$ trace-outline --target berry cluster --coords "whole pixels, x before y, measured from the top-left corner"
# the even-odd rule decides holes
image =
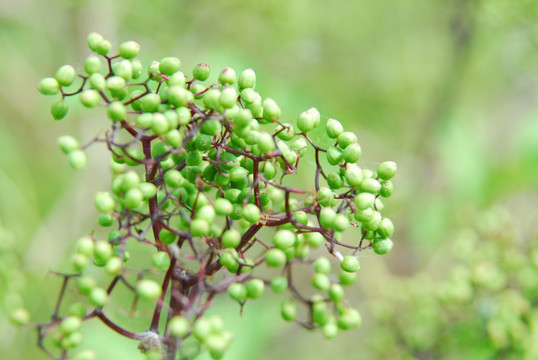
[[[275,101],[256,92],[256,73],[250,68],[238,74],[229,66],[220,72],[216,83],[203,84],[210,76],[210,67],[205,62],[195,66],[190,77],[180,71],[181,61],[174,56],[150,63],[146,78],[137,57],[140,46],[132,40],[121,44],[117,55],[109,56],[111,44],[96,32],[88,36],[89,48],[99,55],[87,57],[83,74],[77,75],[73,66],[63,65],[54,77],[42,79],[39,90],[46,95],[61,94],[61,98],[51,106],[54,119],[62,119],[68,112],[67,97],[77,96],[85,107],[104,106],[111,121],[111,129],[83,146],[70,136],[60,137],[59,144],[74,169],[86,166],[85,148],[93,143],[104,142],[112,155],[111,168],[113,175],[110,192],[99,192],[95,198],[99,225],[114,228],[105,240],[86,235],[78,241],[73,263],[76,274],[64,274],[64,289],[70,279],[75,279],[79,291],[93,308],[90,312],[77,311],[63,317],[55,314],[49,323],[39,325],[40,342],[49,332],[56,331],[63,359],[67,350],[78,344],[78,328],[82,321],[97,317],[107,326],[123,335],[140,341],[140,349],[152,359],[175,359],[178,353],[185,358],[189,340],[198,349],[206,349],[215,360],[222,358],[232,339],[232,334],[224,330],[220,318],[203,315],[217,294],[225,292],[242,306],[248,300],[259,298],[268,285],[276,294],[288,290],[291,296],[282,303],[281,312],[285,320],[294,321],[310,329],[321,328],[326,338],[333,338],[340,331],[360,326],[361,315],[344,301],[344,287],[354,283],[359,266],[358,252],[370,248],[380,255],[391,250],[394,227],[389,218],[382,216],[383,199],[392,195],[395,162],[384,162],[374,171],[357,166],[362,151],[355,134],[345,130],[340,122],[331,118],[323,123],[317,109],[311,108],[300,114],[295,122],[282,122],[280,108]],[[112,322],[103,311],[111,294],[117,286],[124,286],[134,292],[134,300],[154,303],[153,316],[147,332],[133,333]],[[296,170],[308,150],[314,150],[315,174],[312,189],[296,189],[284,183]],[[133,242],[146,243],[155,269],[138,270],[129,267],[129,245]],[[298,264],[308,264],[312,270],[311,287],[303,289],[293,282],[292,274]],[[308,132],[321,126],[325,127],[326,135],[333,145],[326,149],[314,144]],[[103,269],[111,278],[106,286],[100,286],[95,278],[86,273],[90,263]],[[334,276],[329,258],[310,251],[322,247],[340,263],[339,276]],[[297,304],[306,306],[307,319],[297,320]],[[344,241],[343,232],[351,228],[356,232],[349,243]],[[163,310],[167,312],[165,326],[158,327]],[[259,270],[264,274],[277,274],[265,280]],[[261,236],[260,229],[273,228]]]

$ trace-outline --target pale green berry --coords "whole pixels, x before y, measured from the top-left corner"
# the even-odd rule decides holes
[[[244,70],[239,77],[238,81],[238,85],[240,89],[249,88],[255,88],[256,82],[256,75],[255,73],[251,68]]]
[[[314,288],[321,291],[325,291],[329,289],[330,285],[330,280],[326,274],[319,273],[315,273],[312,277],[311,283]]]
[[[106,302],[108,298],[108,296],[107,292],[103,289],[99,287],[94,287],[91,291],[88,299],[91,304],[97,307],[103,307]]]
[[[327,160],[330,165],[336,165],[343,161],[343,155],[342,150],[336,147],[332,146],[327,149],[327,153],[326,154]]]
[[[396,174],[397,170],[397,165],[395,162],[391,161],[387,161],[382,163],[378,166],[377,173],[380,178],[384,180],[388,180],[390,179]]]
[[[245,301],[247,296],[247,291],[246,286],[240,283],[234,283],[229,286],[227,290],[228,294],[232,299],[236,301],[241,302]]]
[[[317,273],[326,274],[330,274],[331,270],[331,265],[329,260],[325,257],[320,257],[315,260],[313,264],[314,266],[314,271]]]
[[[84,255],[85,254],[75,253],[72,258],[72,262],[74,269],[78,272],[80,272],[86,268],[88,264],[89,259],[88,256]]]
[[[376,231],[383,238],[389,238],[393,235],[394,231],[394,226],[392,222],[389,218],[383,218],[379,226]]]
[[[373,207],[376,197],[373,193],[363,192],[364,193],[359,193],[353,200],[358,209],[362,210]]]
[[[150,127],[154,134],[158,135],[162,135],[166,133],[169,129],[169,123],[166,118],[162,113],[157,112],[153,114],[152,122]]]
[[[133,79],[136,79],[140,77],[143,69],[141,61],[137,59],[133,59],[135,60],[131,60],[132,70],[132,75]]]
[[[236,75],[235,70],[229,67],[227,67],[223,69],[219,75],[219,81],[222,85],[235,83],[236,79]]]
[[[100,91],[105,89],[106,85],[106,81],[104,77],[104,76],[99,73],[95,73],[91,74],[88,80],[91,87],[96,90]]]
[[[326,228],[332,228],[336,214],[336,213],[332,208],[328,207],[325,207],[321,209],[319,219],[320,225]]]
[[[263,108],[263,115],[264,119],[271,121],[272,120],[277,120],[280,118],[281,114],[281,110],[274,100],[270,98],[265,98],[262,104]]]
[[[305,133],[311,130],[315,127],[315,121],[312,114],[306,111],[302,113],[298,116],[297,123],[297,127],[300,131]]]
[[[193,77],[197,80],[202,81],[206,81],[210,74],[210,66],[206,63],[199,63],[193,70]]]
[[[67,154],[68,161],[71,167],[76,170],[80,170],[86,167],[87,163],[87,157],[83,150],[73,150]]]
[[[79,142],[73,137],[68,135],[64,135],[64,136],[59,137],[57,142],[60,149],[63,153],[67,154],[71,152],[72,151],[79,149]]]
[[[297,240],[297,236],[294,232],[290,230],[282,229],[283,230],[278,230],[274,235],[272,239],[273,244],[279,249],[284,250],[288,249],[289,248],[294,245]]]
[[[30,320],[30,313],[24,308],[18,308],[14,310],[13,310],[9,316],[9,320],[15,325],[22,326],[28,324]]]
[[[219,104],[225,108],[232,108],[235,104],[237,100],[238,94],[237,96],[237,91],[232,87],[227,87],[221,91],[219,98]]]
[[[86,107],[91,108],[95,107],[98,103],[100,98],[100,95],[96,90],[92,89],[86,89],[81,93],[80,98],[81,103]]]
[[[119,91],[123,89],[125,87],[126,83],[125,79],[121,77],[117,76],[112,76],[107,79],[106,80],[106,87],[111,90],[115,91]]]
[[[344,184],[343,180],[340,174],[335,172],[333,172],[327,175],[327,183],[331,189],[332,189],[336,190],[341,188]]]
[[[205,93],[203,100],[204,106],[208,109],[217,109],[220,105],[220,100],[219,102],[220,96],[220,90],[216,89],[211,89]]]
[[[106,55],[107,55],[111,48],[111,42],[107,40],[104,39],[97,44],[96,45],[95,49],[91,49],[93,50],[98,54],[103,56]]]
[[[253,224],[257,223],[260,219],[261,215],[260,209],[254,204],[246,204],[244,208],[242,214],[243,218],[249,222],[249,223]]]
[[[273,267],[279,267],[285,264],[287,259],[285,253],[280,249],[276,248],[272,248],[266,252],[265,259],[266,262],[268,266]]]
[[[361,191],[370,193],[375,194],[379,192],[381,188],[381,184],[376,179],[370,178],[366,178],[361,182],[360,189]]]
[[[92,238],[88,236],[84,236],[77,240],[76,247],[76,252],[87,256],[92,256],[94,251],[94,242]]]
[[[252,299],[256,299],[260,297],[263,294],[265,286],[263,280],[259,279],[252,279],[247,282],[246,287],[247,293],[247,297]]]
[[[347,286],[351,285],[356,281],[357,277],[357,273],[355,272],[350,272],[342,271],[339,275],[339,280],[341,285]]]
[[[359,144],[356,143],[346,146],[343,152],[343,157],[345,161],[350,163],[354,163],[358,161],[361,155],[361,148]]]
[[[107,262],[105,266],[105,272],[110,275],[116,276],[122,273],[122,265],[123,261],[118,257],[116,256],[112,256]]]
[[[92,56],[87,57],[84,64],[84,70],[89,74],[99,73],[99,72],[101,68],[101,63],[100,59],[96,56],[92,55]]]
[[[210,226],[208,222],[202,219],[193,219],[190,224],[189,229],[193,236],[206,236],[209,234],[210,230]]]
[[[66,334],[70,334],[75,332],[79,330],[81,326],[82,322],[82,318],[75,316],[69,316],[65,318],[64,318],[60,324],[59,328],[62,333]]]
[[[359,270],[360,266],[358,258],[354,256],[350,255],[346,255],[343,259],[340,265],[341,265],[342,270],[353,273]]]
[[[181,316],[175,316],[170,319],[170,320],[168,324],[168,328],[170,335],[174,337],[181,338],[187,335],[189,331],[190,327],[190,324],[188,320]]]
[[[140,46],[137,42],[133,41],[126,41],[119,46],[119,55],[125,59],[131,59],[137,56],[140,50]]]
[[[94,257],[100,262],[106,263],[113,253],[113,251],[112,247],[110,243],[104,240],[100,240],[95,243],[94,252]]]
[[[384,238],[377,238],[372,242],[372,246],[375,253],[380,255],[385,254],[391,251],[393,247],[393,243],[391,239],[387,238],[383,239]]]
[[[181,61],[176,57],[165,57],[160,61],[159,66],[159,71],[164,74],[166,75],[170,75],[178,71],[181,65]]]
[[[225,248],[234,248],[238,246],[240,244],[241,240],[241,236],[240,232],[234,229],[229,229],[224,232],[222,236],[222,246]]]
[[[110,119],[114,121],[120,121],[125,119],[127,114],[127,111],[125,107],[121,102],[117,101],[115,101],[108,105],[107,110],[107,114]]]
[[[200,219],[204,220],[210,224],[214,222],[215,216],[216,214],[214,209],[212,205],[201,205],[197,203],[198,208],[194,217],[196,219]],[[202,199],[200,196],[198,200]]]
[[[233,207],[231,202],[228,200],[223,198],[219,198],[215,200],[214,204],[215,212],[219,215],[229,215],[233,211]]]
[[[295,131],[293,127],[289,124],[283,123],[285,124],[280,125],[280,124],[276,127],[275,132],[276,133],[278,138],[287,141],[291,140],[294,136],[295,135]]]
[[[125,195],[124,200],[125,207],[132,210],[138,208],[141,204],[144,198],[144,197],[140,189],[136,188],[131,188],[133,189],[128,190]]]
[[[68,86],[72,84],[75,78],[76,74],[76,72],[73,66],[69,65],[65,65],[61,67],[60,67],[56,73],[55,78],[61,86]]]
[[[82,276],[77,279],[76,285],[78,290],[84,295],[89,295],[93,289],[97,286],[97,282],[96,281],[93,277],[87,276]]]
[[[292,300],[286,300],[282,302],[281,307],[281,314],[282,318],[286,321],[294,321],[297,315],[297,308],[296,303]]]
[[[114,64],[113,69],[115,75],[120,77],[124,79],[125,81],[129,81],[132,77],[133,76],[133,72],[132,63],[128,60],[124,60],[122,61]]]
[[[352,144],[357,143],[357,138],[355,134],[351,132],[343,132],[338,136],[337,140],[338,142],[338,146],[343,149],[344,149],[348,148],[346,147]]]
[[[171,74],[168,78],[167,82],[169,86],[179,86],[184,87],[186,83],[185,75],[180,71],[176,71],[175,73]]]
[[[153,113],[158,111],[161,103],[161,97],[157,94],[153,93],[149,93],[140,99],[141,108],[146,112]],[[169,94],[170,96],[170,91]]]
[[[113,211],[114,211],[115,206],[115,202],[114,198],[111,193],[107,192],[100,192],[98,193],[97,193],[94,200],[95,204],[96,207],[99,212],[105,213],[109,213]]]
[[[356,188],[360,187],[361,184],[363,180],[363,175],[362,171],[359,167],[355,166],[350,166],[355,164],[348,164],[347,168],[345,171],[344,176],[347,183],[352,187]]]
[[[270,285],[272,290],[276,293],[281,293],[287,289],[288,287],[288,281],[286,277],[282,276],[275,276],[271,281]]]
[[[330,298],[333,302],[337,302],[341,301],[344,298],[345,294],[343,287],[339,284],[331,284],[331,285],[328,292]]]
[[[156,282],[152,280],[147,279],[143,279],[138,281],[136,285],[136,292],[140,298],[144,300],[153,301],[159,298],[162,293],[162,289],[160,285]]]
[[[184,138],[180,131],[179,130],[174,128],[168,131],[164,134],[164,137],[166,141],[171,147],[175,148],[179,148],[183,142]]]
[[[194,95],[188,90],[187,90],[181,86],[172,86],[168,88],[168,99],[169,103],[170,103],[176,107],[185,107],[194,102]],[[180,118],[180,124],[181,122],[181,116]]]
[[[350,225],[350,223],[347,217],[343,214],[337,214],[334,219],[333,221],[332,228],[339,232],[342,232],[348,229]]]
[[[379,191],[380,196],[385,197],[390,197],[392,194],[394,190],[394,186],[392,182],[390,180],[386,180],[381,182],[381,188]]]
[[[51,113],[54,120],[60,120],[64,118],[69,110],[69,108],[63,99],[61,99],[55,102],[54,102],[50,108],[50,113]]]
[[[49,77],[41,80],[39,84],[39,90],[42,94],[47,95],[54,95],[58,93],[60,89],[60,85],[56,79],[54,78]]]
[[[326,129],[326,131],[327,135],[331,138],[337,138],[343,131],[343,127],[341,123],[337,120],[331,118],[327,120]]]

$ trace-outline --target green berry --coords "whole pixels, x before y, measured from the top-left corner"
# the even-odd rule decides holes
[[[329,259],[328,259],[324,257],[320,257],[315,260],[313,264],[315,273],[328,274],[330,274],[331,270],[331,265]]]
[[[333,221],[332,228],[338,232],[342,232],[348,229],[350,225],[350,223],[347,217],[343,214],[337,214],[334,219]]]
[[[235,70],[229,67],[227,67],[223,69],[219,75],[219,81],[222,85],[235,83],[236,79],[236,75]]]
[[[125,59],[131,59],[137,56],[140,50],[140,46],[137,42],[133,41],[126,41],[119,46],[119,55]]]
[[[96,56],[92,55],[92,56],[87,57],[84,64],[84,70],[89,74],[99,73],[99,72],[101,68],[101,63],[100,59]]]
[[[287,289],[288,287],[288,281],[286,277],[282,276],[275,276],[271,281],[270,285],[272,290],[276,293],[281,293]]]
[[[383,218],[379,226],[376,231],[383,238],[389,238],[393,235],[394,231],[394,226],[392,222],[389,218]]]
[[[346,255],[343,259],[340,265],[341,265],[342,270],[353,273],[359,270],[360,266],[358,258],[354,256],[350,255]]]
[[[166,75],[170,75],[178,71],[181,65],[181,61],[176,57],[165,57],[160,61],[159,66],[159,71],[164,74]]]
[[[86,107],[91,108],[95,107],[98,103],[100,98],[100,94],[94,89],[87,89],[81,92],[80,99],[81,103]]]
[[[106,263],[111,257],[113,253],[113,251],[112,247],[110,243],[104,240],[100,240],[95,243],[94,254],[95,259],[99,261],[99,262],[103,262]]]
[[[88,264],[89,259],[87,255],[77,253],[73,255],[72,260],[73,265],[74,269],[78,272],[80,272],[86,268]]]
[[[273,120],[277,120],[280,118],[281,114],[281,110],[274,100],[270,98],[265,98],[262,104],[263,108],[263,115],[264,119],[271,121]]]
[[[68,135],[64,135],[64,136],[59,137],[57,142],[60,149],[63,153],[67,154],[75,150],[79,149],[79,142],[73,137]]]
[[[251,68],[244,70],[239,77],[238,82],[239,89],[250,88],[254,89],[256,84],[256,75],[255,73]]]
[[[67,313],[74,316],[79,318],[83,318],[86,314],[87,308],[86,310],[86,306],[82,303],[80,302],[76,302],[71,304],[70,304],[67,310]]]
[[[106,85],[106,81],[104,77],[104,76],[99,73],[95,73],[90,75],[89,79],[89,83],[92,88],[98,91],[101,91],[105,89]]]
[[[73,150],[67,154],[68,161],[71,167],[76,170],[80,170],[86,167],[87,163],[87,157],[85,153],[81,150]]]
[[[361,155],[361,148],[359,144],[356,143],[346,146],[343,152],[343,157],[345,161],[350,163],[354,163],[358,161]]]
[[[236,301],[241,302],[245,301],[247,296],[247,291],[246,286],[240,283],[234,283],[229,286],[227,290],[228,294],[232,299]]]
[[[92,350],[83,350],[79,352],[71,359],[76,360],[93,360],[97,359],[97,354]]]
[[[105,213],[109,213],[113,211],[114,211],[115,206],[115,202],[114,198],[111,193],[105,192],[100,192],[98,193],[97,193],[94,200],[95,204],[96,207],[99,212]]]
[[[372,243],[372,245],[373,249],[376,254],[381,255],[385,254],[391,251],[393,247],[393,243],[391,239],[387,238],[376,238]]]
[[[297,308],[296,303],[292,300],[286,300],[282,302],[281,307],[281,314],[282,318],[286,321],[294,321],[297,315]]]
[[[90,295],[91,291],[97,286],[96,280],[92,277],[88,276],[82,276],[77,279],[76,285],[78,290],[84,295]]]
[[[331,118],[327,120],[326,129],[326,131],[327,135],[331,138],[337,138],[343,131],[343,127],[341,123],[337,120]]]
[[[323,235],[317,232],[314,232],[310,233],[306,233],[305,235],[308,243],[311,247],[316,249],[320,247],[323,242],[324,242],[325,238]]]
[[[181,86],[172,86],[168,88],[168,102],[176,107],[185,107],[194,102],[194,95],[188,90],[187,90]],[[179,118],[181,123],[181,115]],[[190,116],[190,109],[189,114]]]
[[[268,266],[273,267],[279,267],[285,264],[287,259],[285,252],[280,249],[276,248],[272,248],[266,252],[265,260]]]
[[[253,224],[257,223],[260,220],[261,214],[260,210],[256,205],[252,204],[248,204],[244,207],[242,215],[244,219],[248,221],[249,223]]]
[[[224,232],[222,236],[222,246],[225,248],[233,248],[237,247],[240,243],[241,239],[241,235],[240,232],[234,229],[229,229]]]
[[[221,215],[228,215],[232,212],[233,208],[232,204],[229,200],[222,198],[217,198],[214,203],[214,207],[216,214]]]
[[[323,325],[322,330],[322,332],[325,338],[327,339],[331,339],[335,338],[338,334],[338,326],[335,324],[330,322]]]
[[[76,252],[87,256],[92,256],[94,251],[94,242],[92,238],[88,236],[84,236],[77,240],[76,245]]]
[[[346,308],[345,310],[340,316],[338,320],[338,327],[343,330],[346,330],[358,327],[360,326],[362,322],[362,318],[360,314],[356,309],[350,308]]]
[[[54,78],[49,77],[41,80],[39,84],[39,91],[44,95],[54,95],[58,93],[60,89],[60,85],[56,79]]]
[[[332,146],[327,149],[326,157],[327,155],[327,160],[330,165],[336,165],[343,161],[343,157],[342,150],[336,147]]]
[[[263,280],[259,279],[252,279],[247,282],[246,287],[247,293],[247,297],[252,299],[256,299],[260,297],[263,294],[265,286]]]
[[[193,77],[197,80],[202,81],[206,81],[210,74],[210,66],[206,63],[199,63],[193,70]]]
[[[352,273],[353,272],[346,272],[344,271],[339,274],[339,280],[341,285],[347,286],[351,285],[355,282],[357,278],[357,274],[356,272]]]
[[[133,76],[133,70],[132,63],[128,60],[124,60],[122,61],[114,64],[113,69],[115,75],[120,77],[124,79],[126,81],[130,81]]]
[[[60,67],[56,73],[55,78],[61,86],[68,86],[72,84],[75,78],[76,74],[76,72],[73,66],[69,65],[65,65],[61,67]]]
[[[147,279],[143,279],[138,281],[136,285],[136,292],[140,298],[144,300],[153,301],[159,298],[162,293],[162,289],[160,285],[156,282],[152,280]]]
[[[144,197],[140,189],[136,188],[132,188],[127,191],[124,198],[124,203],[126,207],[127,208],[132,210],[138,208],[141,204],[144,199]]]
[[[66,334],[70,334],[75,332],[79,330],[81,326],[82,322],[81,318],[76,316],[67,316],[69,317],[64,318],[60,324],[59,328],[62,333]]]
[[[125,119],[127,114],[126,108],[125,107],[121,102],[117,101],[115,101],[108,105],[107,112],[107,114],[111,120],[116,121],[120,121]]]
[[[311,283],[314,288],[321,291],[325,291],[329,289],[330,285],[330,281],[327,275],[325,274],[319,273],[315,273],[312,278],[312,279]]]
[[[155,135],[162,135],[166,133],[169,129],[169,123],[164,115],[160,113],[156,112],[153,116],[151,124],[151,129]]]
[[[126,83],[125,79],[119,76],[112,76],[107,79],[106,80],[106,87],[111,90],[115,91],[119,91],[125,88]]]
[[[169,245],[177,241],[178,237],[176,234],[166,229],[161,229],[161,230],[159,233],[159,238],[164,244]]]
[[[219,98],[219,102],[221,106],[228,109],[233,107],[235,104],[237,100],[238,95],[236,90],[232,87],[227,87],[221,91]]]
[[[356,188],[359,188],[363,180],[363,175],[362,171],[359,167],[354,164],[348,164],[346,169],[344,173],[344,177],[349,186]]]
[[[111,214],[107,213],[102,213],[98,215],[98,223],[99,225],[104,227],[108,227],[112,226],[114,222],[114,218]]]
[[[374,211],[372,217],[366,221],[362,221],[364,228],[370,231],[376,231],[379,227],[381,224],[382,217],[380,213],[378,211]]]
[[[298,118],[297,121],[297,127],[300,131],[305,133],[311,130],[315,127],[315,121],[312,114],[307,111],[301,113]]]
[[[380,164],[377,169],[377,173],[380,178],[384,180],[388,180],[390,179],[396,174],[397,170],[397,165],[395,162],[391,161],[387,161]]]
[[[11,322],[15,325],[22,326],[28,324],[30,320],[30,313],[24,308],[18,308],[14,310],[10,314],[9,318]]]
[[[190,324],[188,320],[181,316],[175,316],[170,319],[170,320],[168,324],[168,330],[171,336],[178,338],[182,338],[188,334],[190,328]]]
[[[319,219],[320,225],[326,228],[332,228],[334,220],[336,216],[336,212],[331,208],[330,207],[326,207],[321,209]]]
[[[103,307],[106,302],[108,298],[108,296],[107,292],[103,289],[99,287],[94,287],[91,291],[88,299],[91,304],[97,307]]]
[[[381,182],[381,187],[379,191],[379,195],[386,198],[391,196],[394,190],[394,186],[392,182],[390,180],[386,180]]]
[[[176,188],[182,185],[185,181],[184,177],[181,174],[178,170],[174,169],[169,169],[164,175],[164,180],[167,186],[171,187],[172,188]]]
[[[333,172],[327,176],[327,183],[331,189],[337,190],[335,189],[340,189],[344,184],[343,180],[339,173]]]
[[[278,230],[274,235],[272,239],[273,244],[279,249],[281,250],[285,250],[289,248],[294,245],[297,240],[297,236],[296,235],[293,231],[284,229],[282,230]]]
[[[116,276],[122,273],[122,265],[123,261],[118,257],[116,256],[112,256],[107,262],[105,266],[105,272],[110,275]]]
[[[354,202],[358,209],[362,210],[373,207],[376,198],[374,194],[365,192],[359,194],[354,198]]]
[[[329,296],[330,299],[334,302],[338,302],[340,301],[344,298],[345,294],[343,288],[340,284],[331,284],[331,285],[328,292]]]
[[[205,236],[209,234],[210,230],[210,226],[208,222],[202,219],[194,219],[193,221],[192,219],[189,229],[193,236]]]
[[[375,194],[379,192],[381,188],[381,184],[376,179],[370,178],[366,178],[361,182],[360,189],[361,191],[370,193]]]

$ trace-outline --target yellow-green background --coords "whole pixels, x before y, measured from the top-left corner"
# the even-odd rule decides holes
[[[480,211],[496,204],[524,215],[526,227],[537,221],[538,155],[538,5],[532,0],[363,0],[359,1],[285,0],[267,1],[95,0],[2,0],[0,4],[0,220],[4,271],[13,273],[0,283],[0,296],[20,292],[34,319],[41,322],[51,313],[60,282],[47,272],[66,269],[75,238],[96,227],[93,193],[108,187],[106,152],[96,146],[89,151],[89,168],[74,173],[55,144],[58,136],[69,133],[86,142],[107,125],[103,110],[83,110],[75,101],[66,120],[54,122],[48,110],[52,100],[37,93],[39,78],[53,75],[59,66],[69,62],[79,69],[89,51],[84,40],[89,32],[98,31],[116,45],[126,40],[136,40],[142,47],[140,58],[145,62],[171,55],[179,57],[187,74],[195,63],[207,61],[215,71],[229,65],[238,71],[251,66],[258,75],[257,91],[276,100],[283,109],[283,119],[292,120],[302,111],[316,105],[324,118],[334,117],[357,134],[363,150],[362,165],[374,168],[380,161],[395,160],[399,165],[394,198],[388,200],[386,213],[396,223],[395,248],[388,256],[361,255],[362,268],[356,289],[348,295],[365,316],[364,326],[331,341],[279,320],[276,295],[248,304],[241,318],[238,307],[224,299],[216,307],[236,334],[228,359],[352,359],[371,358],[365,346],[375,322],[369,320],[366,301],[374,301],[386,278],[415,275],[453,238],[465,210]],[[3,300],[0,327],[2,356],[13,360],[46,358],[35,346],[35,335],[31,330],[11,328],[4,316],[10,300]],[[96,342],[102,359],[142,359],[133,342],[116,337],[97,323],[88,323],[84,347]],[[432,267],[441,274],[446,269]]]

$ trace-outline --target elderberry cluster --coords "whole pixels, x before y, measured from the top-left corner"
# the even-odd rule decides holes
[[[353,284],[359,267],[358,252],[370,248],[379,255],[391,250],[394,227],[390,219],[382,215],[384,199],[392,195],[395,162],[382,162],[375,171],[359,167],[361,148],[355,135],[333,118],[323,122],[317,108],[311,108],[298,115],[296,122],[281,116],[281,109],[272,98],[264,98],[255,90],[257,74],[250,68],[238,74],[230,67],[223,68],[216,83],[205,83],[211,75],[209,64],[202,63],[195,66],[190,76],[181,72],[181,61],[174,56],[150,63],[147,73],[136,58],[141,46],[131,40],[121,44],[117,55],[109,55],[111,44],[96,32],[88,36],[88,47],[100,56],[89,56],[80,75],[71,65],[62,66],[54,76],[40,81],[39,88],[44,95],[62,95],[50,110],[57,121],[68,113],[67,98],[76,96],[86,108],[105,107],[111,129],[82,146],[71,136],[62,136],[58,142],[73,168],[81,170],[87,163],[84,149],[94,143],[104,143],[110,152],[113,177],[110,191],[99,192],[95,198],[99,225],[112,228],[106,240],[90,234],[78,240],[73,262],[75,274],[64,274],[64,288],[73,280],[82,299],[67,315],[55,313],[50,322],[38,325],[40,343],[50,333],[54,334],[61,355],[56,357],[53,350],[45,350],[53,358],[65,358],[68,351],[80,343],[79,328],[84,320],[98,318],[107,326],[118,333],[139,341],[139,349],[152,359],[192,358],[205,349],[215,359],[222,358],[234,335],[224,330],[220,317],[204,315],[217,295],[225,292],[242,306],[249,300],[259,298],[268,285],[275,293],[290,292],[280,308],[282,317],[311,329],[321,328],[325,337],[334,338],[339,331],[359,327],[362,316],[344,300],[344,287]],[[105,313],[111,293],[121,286],[133,291],[133,309],[139,301],[154,304],[153,316],[145,333],[132,332],[113,322]],[[289,187],[285,180],[295,173],[306,153],[314,150],[315,173],[312,185],[304,189]],[[129,247],[134,243],[145,243],[155,268],[142,270],[129,266]],[[311,267],[311,286],[294,283],[292,274],[300,263]],[[332,145],[326,149],[315,144],[308,133],[322,126]],[[100,267],[108,277],[106,283],[89,274],[88,268]],[[341,265],[336,269],[317,248],[324,248]],[[306,307],[306,318],[297,320],[297,307],[300,303]],[[349,229],[353,232],[346,243],[342,233]],[[75,355],[74,359],[91,359],[88,351],[81,356]]]

